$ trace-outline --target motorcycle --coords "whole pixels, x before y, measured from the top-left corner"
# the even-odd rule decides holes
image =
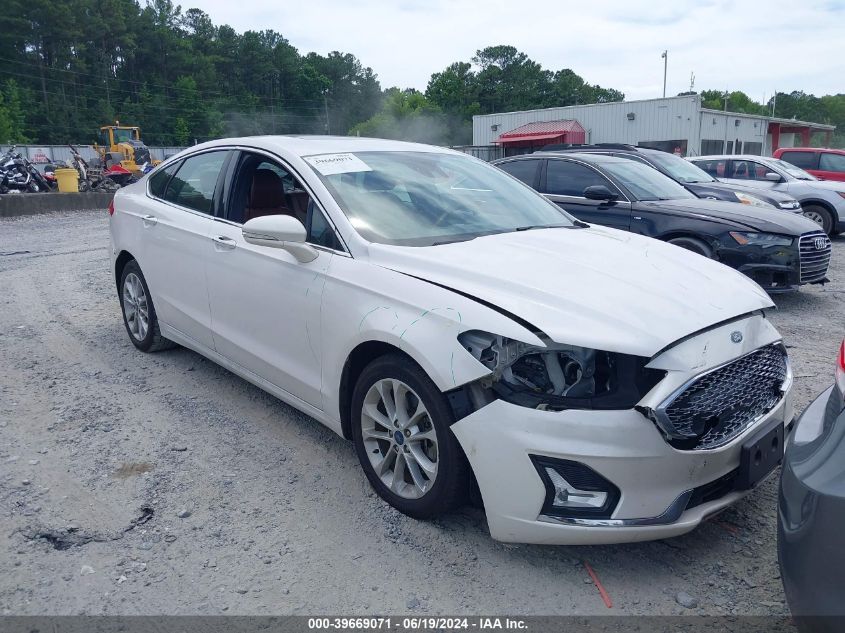
[[[89,191],[98,192],[113,192],[121,187],[121,181],[126,174],[132,175],[129,171],[122,168],[116,171],[113,168],[104,172],[101,168],[92,168],[73,145],[68,145],[71,151],[71,160],[69,161],[71,168],[75,168],[79,175],[79,192],[85,192]],[[125,174],[120,173],[121,169]]]
[[[40,171],[25,157],[16,151],[14,144],[7,152],[0,157],[0,193],[46,192],[51,190],[50,183]]]

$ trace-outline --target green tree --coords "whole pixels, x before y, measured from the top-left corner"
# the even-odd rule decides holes
[[[174,125],[173,136],[174,142],[178,145],[184,146],[188,144],[190,137],[190,130],[187,121],[181,117],[177,117]]]
[[[356,135],[412,141],[438,144],[448,142],[449,130],[446,119],[438,106],[431,103],[424,94],[412,89],[404,90],[392,88],[386,92],[382,110],[367,120],[356,125],[350,130],[350,134]]]
[[[26,143],[30,140],[24,132],[25,118],[21,103],[21,96],[19,88],[14,80],[9,79],[0,91],[0,143]]]

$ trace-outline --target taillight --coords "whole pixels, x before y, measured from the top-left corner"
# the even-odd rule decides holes
[[[835,378],[837,386],[840,392],[845,395],[845,339],[843,341],[839,351],[835,373]]]
[[[114,213],[115,211],[114,204],[114,200],[112,199],[109,204],[108,208],[108,212],[111,217]]]

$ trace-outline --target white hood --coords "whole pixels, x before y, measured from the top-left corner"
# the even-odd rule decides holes
[[[648,357],[680,338],[731,318],[773,305],[768,295],[747,277],[719,263],[658,240],[603,227],[533,230],[480,237],[470,241],[429,247],[404,247],[370,244],[370,259],[374,264],[446,286],[499,307],[531,323],[557,342]],[[483,324],[467,324],[482,330]]]

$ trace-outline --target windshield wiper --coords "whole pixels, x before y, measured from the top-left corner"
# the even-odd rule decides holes
[[[573,228],[574,225],[566,224],[554,224],[552,225],[529,225],[517,227],[516,226],[513,230],[518,232],[538,229],[557,228]]]

